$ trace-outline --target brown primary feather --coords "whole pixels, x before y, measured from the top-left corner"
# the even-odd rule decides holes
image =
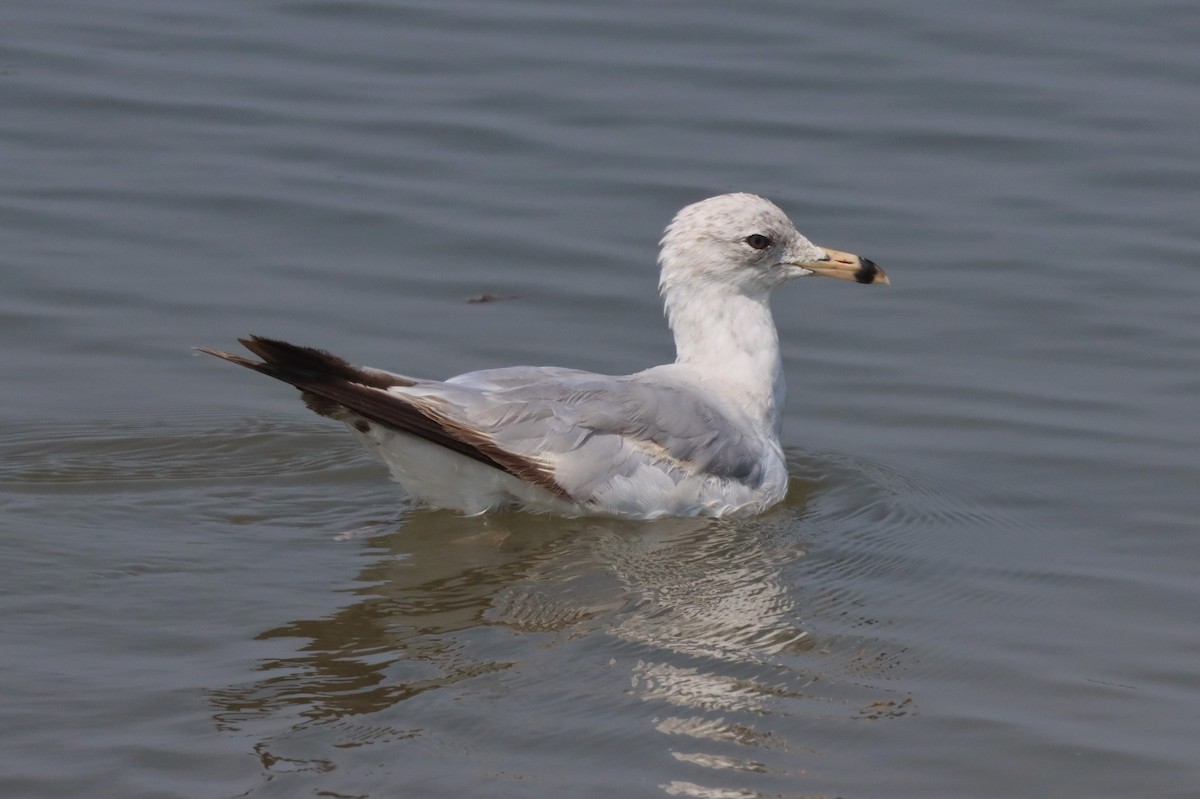
[[[325,351],[257,336],[238,340],[262,361],[208,348],[198,350],[289,383],[304,392],[305,405],[319,414],[330,416],[340,407],[397,431],[413,435],[538,486],[567,501],[574,501],[543,464],[501,448],[484,433],[459,424],[431,408],[424,407],[405,397],[385,390],[393,386],[412,386],[415,381],[377,370],[357,367]]]

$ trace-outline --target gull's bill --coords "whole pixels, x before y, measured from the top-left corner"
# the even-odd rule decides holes
[[[855,254],[827,248],[821,248],[828,258],[820,260],[802,263],[797,265],[818,275],[853,281],[864,284],[889,284],[890,280],[882,268],[872,261]]]

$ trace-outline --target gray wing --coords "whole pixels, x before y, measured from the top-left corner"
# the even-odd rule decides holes
[[[545,464],[558,484],[577,501],[586,502],[598,488],[617,477],[632,477],[641,466],[652,465],[676,481],[703,474],[757,487],[763,480],[761,441],[742,424],[723,411],[703,388],[646,372],[626,377],[612,377],[564,369],[522,367],[468,374],[444,383],[393,388],[392,392],[415,397],[423,405],[428,402],[451,423],[477,431],[503,450]]]

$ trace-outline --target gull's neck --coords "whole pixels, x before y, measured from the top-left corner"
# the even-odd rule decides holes
[[[738,408],[760,429],[778,435],[780,428],[780,410],[786,397],[777,332],[769,306],[769,297],[765,291],[759,296],[748,296],[723,286],[664,286],[662,292],[669,325],[674,335],[677,351],[677,363],[689,367],[714,392]]]

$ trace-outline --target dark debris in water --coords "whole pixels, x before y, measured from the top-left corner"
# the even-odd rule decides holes
[[[466,302],[470,304],[478,304],[505,301],[519,299],[521,295],[498,295],[485,293],[467,298]]]

